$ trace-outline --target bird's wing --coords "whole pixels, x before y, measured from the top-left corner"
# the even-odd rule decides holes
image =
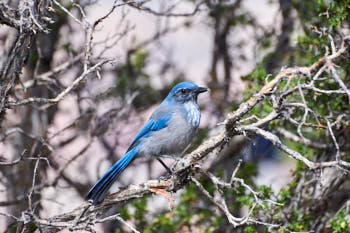
[[[158,109],[153,113],[151,117],[148,121],[142,128],[136,136],[129,147],[127,151],[129,151],[137,145],[140,141],[140,139],[145,138],[151,135],[152,132],[161,130],[162,129],[166,127],[173,113],[172,111],[167,111],[167,109]]]

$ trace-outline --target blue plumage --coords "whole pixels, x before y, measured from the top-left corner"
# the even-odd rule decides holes
[[[199,87],[192,82],[181,82],[175,86],[161,104],[157,108],[149,119],[136,136],[129,147],[125,155],[110,168],[98,181],[90,190],[86,197],[87,200],[92,200],[94,204],[101,203],[104,199],[107,192],[117,177],[135,157],[148,155],[156,156],[159,161],[165,166],[165,164],[158,157],[167,156],[180,155],[186,148],[192,140],[198,127],[200,120],[200,111],[197,102],[197,96],[201,93],[207,91],[207,88]],[[166,167],[168,171],[170,169]]]
[[[99,203],[103,201],[106,194],[109,188],[113,183],[113,182],[117,177],[126,167],[130,162],[134,159],[137,152],[136,148],[134,148],[126,153],[122,158],[118,161],[100,178],[98,182],[94,185],[86,196],[87,201],[88,200],[92,199],[94,203]]]
[[[140,140],[139,139],[148,137],[149,136],[150,136],[153,131],[157,131],[166,127],[169,120],[171,116],[172,115],[168,114],[163,116],[158,119],[154,119],[151,117],[148,121],[142,128],[139,132],[135,137],[128,149],[128,151],[140,142]]]

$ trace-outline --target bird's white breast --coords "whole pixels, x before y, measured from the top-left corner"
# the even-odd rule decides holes
[[[184,102],[184,107],[186,111],[187,117],[187,119],[192,126],[197,128],[200,122],[200,111],[199,106],[194,102],[190,101],[185,103]]]

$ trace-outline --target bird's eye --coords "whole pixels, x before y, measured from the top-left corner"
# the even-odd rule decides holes
[[[185,94],[186,92],[186,90],[185,89],[181,89],[178,91],[182,94]]]

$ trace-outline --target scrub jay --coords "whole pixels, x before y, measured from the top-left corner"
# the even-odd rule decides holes
[[[104,200],[106,193],[117,177],[127,166],[132,160],[140,156],[144,156],[148,155],[157,157],[157,158],[167,170],[171,174],[171,170],[162,162],[159,157],[170,157],[182,154],[193,138],[199,125],[201,116],[199,107],[197,103],[197,98],[199,94],[207,91],[208,89],[203,87],[199,87],[192,82],[182,82],[173,87],[165,99],[155,110],[147,122],[135,137],[124,156],[111,167],[98,181],[91,189],[86,196],[86,200],[92,200],[94,204],[100,203]]]

